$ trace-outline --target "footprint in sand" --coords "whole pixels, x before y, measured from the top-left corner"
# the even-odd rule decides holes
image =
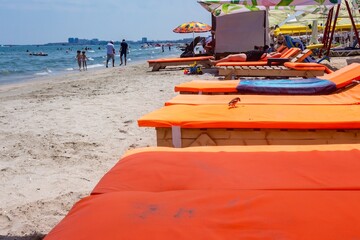
[[[0,215],[0,228],[1,230],[5,230],[8,229],[11,225],[11,220],[7,215],[1,214]]]

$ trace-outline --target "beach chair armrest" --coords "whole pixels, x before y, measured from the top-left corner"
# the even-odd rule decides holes
[[[291,60],[288,58],[268,58],[267,61],[267,65],[271,66],[273,63],[282,64],[286,62],[288,62]]]

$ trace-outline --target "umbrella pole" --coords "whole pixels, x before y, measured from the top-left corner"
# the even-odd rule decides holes
[[[193,58],[195,55],[195,51],[194,53],[195,49],[195,47],[194,43],[195,45],[194,40],[194,30],[193,32],[193,49],[192,50],[193,54]]]

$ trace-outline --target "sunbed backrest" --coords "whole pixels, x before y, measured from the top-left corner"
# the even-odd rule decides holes
[[[293,57],[300,53],[302,51],[298,48],[291,48],[282,53],[281,58],[288,58]]]
[[[285,51],[289,49],[284,45],[281,45],[276,51],[279,53],[283,53]]]
[[[330,80],[336,84],[337,88],[341,88],[346,86],[355,80],[360,80],[360,64],[358,63],[353,63],[333,72],[324,76],[318,78],[320,78]]]

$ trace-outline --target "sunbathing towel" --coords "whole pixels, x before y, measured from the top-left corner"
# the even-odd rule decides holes
[[[305,79],[291,80],[287,79],[275,80],[241,80],[236,88],[239,93],[244,94],[270,94],[277,95],[275,94],[288,95],[302,95],[325,94],[329,94],[336,91],[336,84],[328,80],[314,78],[312,79]]]

